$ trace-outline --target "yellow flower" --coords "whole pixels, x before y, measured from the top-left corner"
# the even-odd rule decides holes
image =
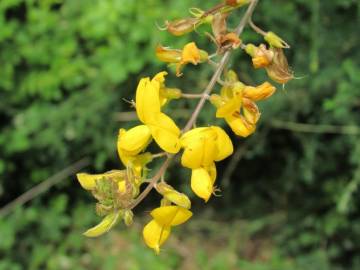
[[[151,133],[149,128],[145,125],[140,125],[127,131],[124,129],[120,129],[117,142],[117,148],[119,157],[121,161],[127,168],[131,168],[135,176],[136,176],[135,180],[141,180],[146,164],[152,161],[152,157],[151,153],[146,153],[140,154],[147,146],[150,142],[151,138]],[[136,181],[139,186],[141,183],[141,181]]]
[[[170,234],[171,230],[171,226],[176,226],[182,224],[188,220],[192,216],[192,212],[184,208],[177,206],[163,206],[153,210],[150,214],[154,218],[143,228],[143,237],[145,242],[149,247],[154,249],[157,254],[159,254],[161,245],[167,240]]]
[[[160,72],[151,80],[148,78],[141,79],[136,92],[136,108],[137,114],[141,122],[143,122],[148,128],[152,136],[158,145],[165,151],[171,153],[177,153],[180,149],[180,144],[179,140],[180,130],[171,118],[165,114],[161,112],[160,88],[164,81],[165,72]]]
[[[183,166],[192,169],[191,183],[191,187],[195,194],[207,202],[214,190],[214,184],[216,177],[216,169],[214,161],[220,161],[231,155],[233,152],[233,146],[231,140],[224,130],[219,127],[212,126],[210,127],[205,127],[192,129],[181,137],[181,143],[184,150],[181,161]]]
[[[208,60],[208,53],[205,51],[198,48],[194,42],[190,42],[185,45],[182,50],[167,48],[168,47],[157,46],[156,51],[156,55],[160,61],[169,63],[176,64],[176,74],[178,77],[182,75],[181,71],[182,67],[190,63],[194,65],[204,62]]]
[[[246,137],[253,133],[256,128],[256,124],[260,117],[260,112],[254,101],[257,101],[265,99],[269,97],[275,92],[276,88],[269,83],[266,82],[261,85],[256,87],[246,86],[238,81],[236,74],[232,71],[229,71],[227,75],[226,85],[221,90],[220,96],[218,95],[212,95],[210,100],[217,108],[216,117],[225,119],[225,120],[236,135]]]
[[[130,156],[134,156],[139,154],[141,152],[147,147],[150,142],[151,138],[151,132],[149,127],[145,125],[139,125],[127,131],[123,130],[125,129],[120,130],[120,133],[121,139],[118,140],[118,149],[125,154]]]
[[[181,159],[182,166],[189,168],[194,169],[204,166],[206,167],[211,165],[215,161],[219,161],[227,157],[232,154],[233,150],[233,146],[231,140],[225,132],[221,128],[212,126],[212,127],[195,128],[185,133],[181,138],[181,144],[184,149],[184,152]]]

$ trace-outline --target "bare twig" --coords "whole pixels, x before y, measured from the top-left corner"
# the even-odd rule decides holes
[[[199,114],[205,103],[208,97],[212,91],[217,81],[221,75],[225,67],[228,63],[230,58],[231,52],[229,48],[224,54],[220,61],[218,66],[211,79],[204,91],[203,90],[202,97],[196,107],[189,120],[182,131],[183,133],[189,131],[193,126],[195,124]],[[129,205],[129,209],[133,209],[135,207],[143,200],[156,184],[162,176],[166,171],[174,156],[169,154],[167,158],[158,171],[147,186],[134,202]],[[240,22],[235,32],[238,36],[242,33],[245,27],[248,23],[259,0],[252,0],[246,12]]]
[[[67,177],[74,175],[74,174],[90,164],[89,158],[84,158],[80,160],[65,168],[39,184],[30,189],[0,209],[0,216],[4,216],[8,214],[16,207],[22,205],[38,196],[46,191],[51,187],[58,183]]]

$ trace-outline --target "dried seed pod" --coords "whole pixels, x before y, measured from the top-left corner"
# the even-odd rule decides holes
[[[185,19],[181,19],[173,21],[167,21],[165,22],[166,26],[166,30],[170,33],[176,36],[180,36],[188,33],[193,31],[196,27],[200,20],[199,18],[183,18]]]

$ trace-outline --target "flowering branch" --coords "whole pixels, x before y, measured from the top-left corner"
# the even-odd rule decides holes
[[[214,66],[215,70],[209,82],[201,94],[183,93],[180,89],[167,87],[165,83],[166,71],[159,72],[152,78],[142,78],[137,87],[135,101],[131,101],[141,124],[128,130],[120,129],[117,144],[118,153],[122,163],[126,166],[126,170],[114,170],[101,174],[92,175],[83,173],[78,174],[78,179],[83,188],[89,190],[98,201],[96,208],[97,214],[104,217],[100,223],[83,234],[89,237],[96,237],[108,231],[122,218],[126,225],[132,225],[133,210],[154,188],[162,197],[160,206],[149,213],[153,219],[143,228],[144,242],[157,253],[170,234],[172,226],[176,226],[186,222],[192,215],[190,198],[176,190],[165,181],[165,174],[175,156],[182,150],[181,165],[192,170],[191,179],[191,190],[206,202],[218,191],[215,185],[217,172],[215,163],[232,155],[234,151],[233,144],[228,134],[219,126],[194,127],[201,111],[207,100],[216,107],[216,117],[224,119],[236,135],[246,137],[255,132],[257,123],[260,117],[260,110],[255,102],[269,98],[277,89],[268,82],[255,86],[246,85],[239,80],[237,74],[231,70],[224,72],[233,50],[240,48],[250,55],[255,68],[265,68],[270,79],[283,84],[293,78],[283,51],[290,46],[273,32],[261,33],[269,46],[263,45],[243,44],[240,36],[247,25],[254,27],[251,17],[259,0],[224,0],[206,12],[196,7],[189,10],[193,17],[172,21],[166,21],[163,29],[178,37],[193,31],[203,24],[211,24],[212,34],[206,34],[217,47],[216,53],[211,54],[198,48],[195,42],[189,42],[181,50],[157,45],[156,54],[158,59],[176,68],[176,76],[181,77],[183,68],[189,64],[197,65],[205,62]],[[172,100],[181,98],[200,99],[185,126],[181,131],[172,118],[162,111],[162,107]],[[245,5],[249,5],[235,32],[227,28],[227,19],[231,12]],[[147,166],[153,159],[167,157],[158,171],[149,180]],[[163,151],[157,154],[144,151],[153,139]],[[217,83],[221,86],[220,95],[212,93]],[[222,55],[219,62],[213,62],[212,58]],[[145,188],[140,194],[140,185],[147,183]]]
[[[195,123],[197,119],[199,114],[205,103],[207,98],[212,91],[216,83],[229,61],[231,53],[231,49],[228,49],[223,56],[220,61],[210,81],[205,89],[202,94],[202,96],[190,118],[183,129],[183,133],[189,131]],[[148,194],[152,190],[156,184],[160,179],[162,175],[164,175],[174,156],[175,155],[169,155],[165,161],[162,165],[157,173],[152,178],[148,185],[138,197],[129,207],[129,209],[135,208]],[[259,0],[252,0],[245,14],[239,24],[236,30],[236,34],[239,36],[240,35],[251,18],[252,15]]]

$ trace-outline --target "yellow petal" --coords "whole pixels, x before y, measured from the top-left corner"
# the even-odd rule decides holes
[[[83,233],[85,236],[90,237],[96,237],[101,235],[107,232],[118,222],[120,215],[119,211],[108,215],[97,225]]]
[[[160,111],[160,106],[159,93],[160,83],[154,80],[150,81],[149,77],[141,79],[137,88],[136,95],[136,108],[137,114],[139,118],[143,123],[147,123],[150,118],[155,114],[158,114]]]
[[[184,208],[189,209],[191,208],[191,202],[189,198],[185,194],[175,191],[168,191],[170,192],[166,192],[163,194],[164,198],[177,205]]]
[[[112,170],[114,171],[110,171],[103,174],[95,174],[79,173],[76,175],[79,182],[84,189],[89,190],[93,190],[96,186],[96,181],[103,180],[111,180],[118,181],[124,178],[126,176],[125,175],[124,171],[118,170]]]
[[[192,170],[191,183],[191,187],[194,193],[199,197],[203,199],[207,202],[211,196],[213,191],[213,182],[207,170],[203,168],[197,168],[199,169],[194,169]]]
[[[209,166],[215,159],[217,154],[217,150],[216,139],[217,136],[215,131],[207,127],[203,132],[196,133],[194,132],[195,135],[185,140],[186,146],[183,154],[181,160],[182,166],[193,169],[198,168],[202,166]]]
[[[206,127],[198,127],[200,128],[195,128],[185,133],[181,136],[181,146],[184,147],[188,146],[188,144],[196,138],[200,136],[201,136],[202,133],[208,129],[210,128]]]
[[[259,119],[261,114],[257,106],[254,102],[247,98],[244,98],[243,101],[243,113],[245,118],[249,123],[254,125],[257,123]]]
[[[176,226],[184,223],[192,216],[192,212],[187,209],[184,208],[179,206],[163,206],[155,209],[150,213],[153,218],[160,224],[164,226]]]
[[[165,47],[160,46],[162,45],[158,45],[156,48],[156,55],[159,60],[163,62],[172,63],[177,63],[181,61],[181,56],[182,52],[180,50],[172,49]]]
[[[232,142],[230,138],[227,134],[222,128],[214,126],[210,127],[217,133],[217,138],[216,142],[217,148],[217,154],[215,158],[215,161],[219,161],[224,159],[231,155],[233,152],[233,146]]]
[[[158,73],[153,77],[152,81],[156,81],[160,83],[161,84],[163,84],[165,81],[165,77],[168,73],[165,71],[163,71]]]
[[[124,193],[127,191],[126,185],[126,181],[124,180],[119,182],[118,183],[118,188],[119,192]]]
[[[273,95],[276,90],[276,88],[268,82],[264,82],[264,83],[257,87],[254,87],[248,86],[244,88],[244,97],[248,98],[254,101],[264,100],[265,99]]]
[[[217,109],[216,116],[218,118],[223,118],[234,113],[235,111],[239,110],[242,104],[242,91],[244,87],[244,86],[241,82],[237,83],[232,87],[227,90],[226,86],[222,89],[224,89],[221,94],[224,99],[224,104]],[[228,99],[230,95],[231,97],[232,98]],[[231,90],[231,93],[228,92]]]
[[[226,121],[235,134],[242,137],[247,137],[253,133],[255,132],[256,126],[254,125],[249,124],[243,117],[239,116],[234,116],[232,115],[225,118]]]
[[[205,169],[208,173],[210,177],[212,185],[214,185],[216,180],[217,174],[216,166],[215,163],[213,163],[209,166],[205,167]]]
[[[160,251],[160,246],[167,240],[170,234],[171,230],[170,226],[166,226],[160,225],[157,221],[153,220],[152,220],[144,227],[143,232],[143,237],[146,244],[146,245],[155,250],[155,251],[158,255]]]
[[[119,132],[117,147],[126,152],[126,154],[135,156],[136,155],[143,151],[148,145],[151,139],[151,133],[149,128],[145,125],[139,125],[125,132]]]
[[[182,60],[181,58],[182,63],[191,63],[195,65],[199,63],[200,61],[200,52],[195,43],[193,42],[192,42],[185,45],[182,51]]]
[[[171,153],[177,153],[180,149],[180,140],[179,138],[180,134],[180,130],[177,126],[172,119],[165,114],[159,113],[152,118],[151,123],[148,123],[149,128],[150,126],[151,133],[154,139],[159,146],[165,151]]]

